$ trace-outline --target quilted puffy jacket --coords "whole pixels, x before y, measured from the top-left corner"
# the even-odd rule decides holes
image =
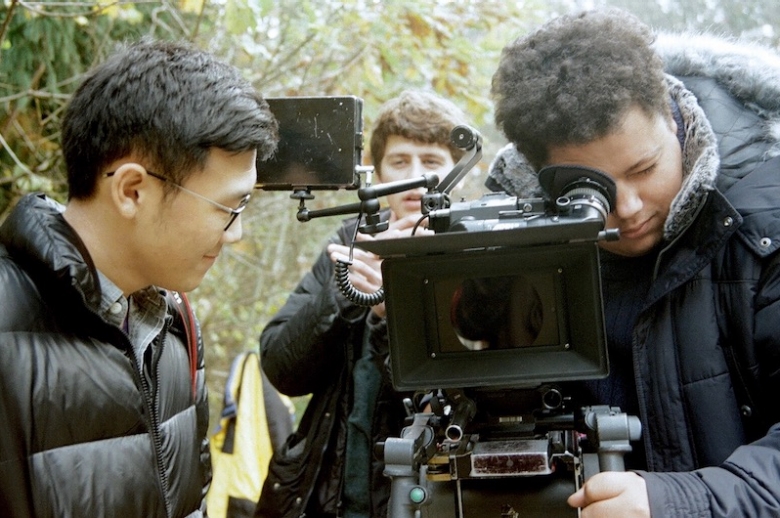
[[[168,294],[169,316],[161,333],[154,339],[152,364],[146,373],[139,372],[134,350],[125,332],[103,320],[96,311],[100,301],[99,280],[85,247],[61,215],[61,207],[42,195],[29,195],[21,201],[0,228],[0,436],[0,517],[163,517],[202,516],[210,474],[207,439],[208,411],[200,339],[198,350],[197,391],[193,397],[188,349],[181,320]]]

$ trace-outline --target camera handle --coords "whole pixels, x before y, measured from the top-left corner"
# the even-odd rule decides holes
[[[383,450],[385,463],[384,474],[392,479],[391,494],[389,502],[388,515],[395,518],[407,517],[416,518],[421,517],[421,507],[431,503],[431,496],[427,480],[427,462],[435,450],[434,431],[430,423],[434,413],[418,413],[414,415],[413,423],[402,431],[400,438],[389,437],[377,446]]]
[[[470,170],[478,163],[482,156],[482,138],[478,131],[466,125],[458,125],[451,131],[450,140],[456,146],[467,151],[450,172],[439,184],[439,193],[448,194],[460,181],[466,173]]]
[[[619,407],[612,407],[605,405],[595,405],[583,408],[584,424],[586,428],[586,433],[597,450],[598,468],[595,472],[610,471],[625,471],[624,455],[632,450],[630,442],[640,440],[642,427],[638,417],[622,413]],[[586,468],[586,480],[590,474]]]

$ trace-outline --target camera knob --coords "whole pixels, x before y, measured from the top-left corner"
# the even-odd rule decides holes
[[[455,126],[451,132],[450,138],[454,145],[462,149],[469,149],[474,146],[478,138],[476,130],[465,125]]]

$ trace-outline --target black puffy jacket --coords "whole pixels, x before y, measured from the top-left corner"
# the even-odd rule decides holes
[[[268,518],[310,516],[335,515],[340,512],[345,466],[347,419],[352,408],[353,386],[353,367],[366,338],[379,353],[375,360],[376,368],[383,376],[378,396],[374,402],[374,421],[368,425],[373,444],[399,435],[406,416],[401,395],[394,392],[384,362],[388,353],[386,325],[384,321],[376,326],[368,325],[368,309],[348,302],[339,291],[334,280],[334,267],[327,253],[323,251],[311,271],[307,273],[291,294],[285,304],[267,325],[260,337],[263,369],[269,379],[281,392],[291,396],[313,394],[298,428],[281,450],[274,453],[255,517]],[[372,459],[369,485],[371,516],[385,516],[391,482],[383,473],[383,460],[376,457]],[[356,223],[354,219],[346,223],[330,241],[342,244],[350,243]],[[386,221],[390,213],[383,210],[382,217]]]
[[[777,133],[770,130],[777,122],[777,99],[780,92],[780,58],[768,58],[773,66],[759,66],[762,51],[702,38],[682,41],[674,37],[661,38],[658,46],[669,70],[693,93],[715,135],[718,166],[713,190],[696,210],[695,220],[671,241],[659,258],[653,287],[634,332],[634,364],[643,419],[648,423],[644,435],[650,473],[641,473],[646,480],[653,516],[780,517],[780,405],[776,396],[780,391],[780,162]]]
[[[724,194],[712,192],[696,221],[660,256],[654,285],[634,331],[634,365],[650,471],[680,473],[645,473],[653,516],[780,516],[780,485],[776,482],[780,465],[780,426],[767,430],[769,424],[780,422],[780,407],[775,396],[780,392],[780,258],[776,250],[780,243],[780,159],[773,159],[760,166]]]
[[[169,316],[161,333],[152,344],[157,353],[150,376],[142,375],[126,333],[103,320],[96,311],[101,298],[97,274],[82,242],[61,215],[61,207],[43,196],[30,195],[22,199],[0,228],[0,464],[0,517],[174,517],[203,515],[203,502],[210,475],[207,440],[208,410],[202,363],[202,346],[198,350],[197,394],[193,397],[188,350],[180,317]],[[169,315],[179,315],[169,299]]]

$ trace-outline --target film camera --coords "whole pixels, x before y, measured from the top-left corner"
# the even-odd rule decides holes
[[[434,235],[354,243],[382,257],[383,288],[375,293],[361,293],[349,284],[347,262],[336,266],[337,283],[348,298],[365,306],[386,303],[390,350],[389,364],[394,388],[419,395],[409,402],[409,422],[402,434],[376,446],[392,484],[389,515],[393,517],[488,517],[577,516],[565,501],[590,476],[601,471],[623,470],[623,456],[642,432],[639,420],[609,406],[576,407],[566,389],[570,382],[607,377],[609,370],[602,307],[598,241],[618,238],[617,231],[604,228],[615,197],[615,183],[602,171],[576,166],[551,166],[538,171],[543,197],[523,199],[504,193],[491,193],[471,202],[452,202],[448,193],[481,158],[482,142],[478,132],[463,125],[452,130],[452,141],[467,152],[443,180],[433,175],[395,182],[361,187],[360,175],[371,171],[361,166],[362,132],[359,98],[269,98],[282,132],[304,121],[309,126],[290,131],[296,138],[311,137],[298,147],[315,153],[291,153],[293,164],[283,156],[258,165],[260,189],[291,189],[299,202],[298,219],[358,213],[358,231],[374,233],[384,229],[379,217],[379,197],[413,188],[426,187],[420,209]],[[311,212],[304,206],[313,189],[356,189],[360,202]],[[334,138],[326,132],[337,130],[344,139],[337,147],[318,145]]]

